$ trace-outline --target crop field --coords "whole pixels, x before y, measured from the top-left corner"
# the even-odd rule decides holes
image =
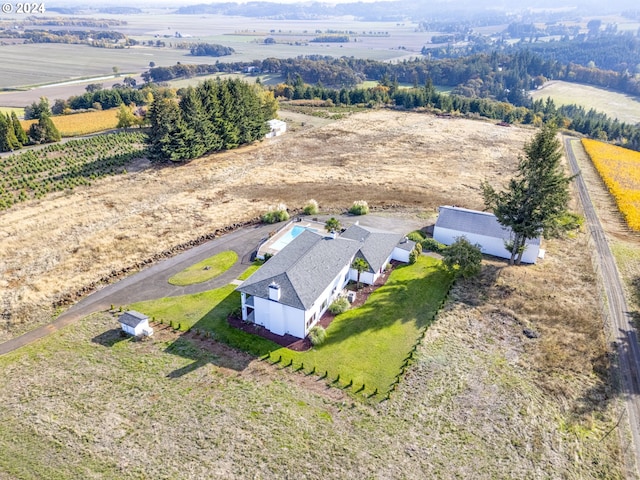
[[[585,149],[608,189],[615,199],[619,210],[623,215],[629,227],[636,231],[640,231],[640,152],[634,151],[589,139],[583,139],[582,142]]]
[[[54,116],[50,118],[63,137],[81,136],[113,129],[115,129],[118,123],[117,115],[118,108],[100,111],[85,112],[67,115]],[[22,120],[21,125],[26,132],[32,124],[37,122],[37,120]]]
[[[90,186],[92,182],[107,175],[112,175],[125,172],[124,167],[134,159],[142,155],[145,149],[143,133],[120,133],[79,140],[73,140],[63,144],[57,143],[45,147],[7,156],[0,160],[0,210],[5,210],[20,202],[35,198],[41,198],[52,192],[70,190],[82,185]]]
[[[142,42],[162,40],[168,47],[137,46],[123,49],[94,48],[84,45],[42,44],[27,44],[5,45],[0,48],[0,63],[3,67],[3,74],[0,78],[0,89],[48,84],[73,79],[111,74],[114,65],[123,73],[138,74],[147,70],[151,60],[160,67],[180,63],[205,63],[247,61],[269,57],[286,58],[313,54],[356,57],[386,60],[402,58],[408,55],[418,56],[423,45],[429,41],[433,32],[416,32],[416,25],[384,22],[358,22],[346,19],[296,21],[243,18],[239,20],[221,16],[205,15],[142,15],[126,16],[127,24],[116,29]],[[171,48],[175,42],[202,42],[217,43],[234,48],[237,53],[224,57],[193,57],[188,50]],[[322,43],[309,43],[316,29],[353,31],[361,34],[357,40],[342,44]],[[275,37],[278,43],[266,46],[263,42],[267,36]],[[365,35],[369,31],[389,33],[385,36]],[[177,32],[191,37],[178,39],[173,35]]]
[[[15,112],[18,117],[19,118],[24,116],[24,108],[14,107],[0,107],[0,113],[5,115],[8,114],[10,115],[11,113]]]
[[[620,121],[633,124],[640,123],[640,103],[639,99],[623,94],[587,85],[560,81],[547,82],[543,88],[530,92],[533,99],[552,97],[557,106],[562,105],[574,104],[582,106],[588,110],[592,108]]]

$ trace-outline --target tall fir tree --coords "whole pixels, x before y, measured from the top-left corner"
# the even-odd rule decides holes
[[[15,112],[16,111],[12,111],[11,116],[11,120],[13,124],[14,131],[17,138],[21,145],[26,145],[29,141],[28,137],[19,120]]]
[[[561,228],[560,220],[566,214],[569,197],[568,186],[572,178],[565,175],[560,162],[562,157],[560,141],[556,137],[557,130],[554,124],[546,124],[524,148],[525,156],[520,158],[516,176],[510,180],[506,190],[498,192],[486,182],[482,182],[482,187],[485,206],[493,211],[501,225],[512,228],[513,238],[509,246],[511,253],[510,264],[520,264],[526,240],[538,237],[543,234],[547,236],[558,232]]]

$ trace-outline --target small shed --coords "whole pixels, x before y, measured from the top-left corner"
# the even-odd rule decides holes
[[[149,325],[147,316],[137,311],[129,310],[120,316],[119,319],[123,331],[133,336],[150,336],[153,334],[153,330]]]
[[[269,126],[270,130],[265,136],[266,138],[270,138],[274,137],[279,136],[285,133],[287,129],[287,125],[284,121],[276,119],[272,119],[267,122]]]
[[[511,254],[505,247],[505,243],[512,239],[512,230],[501,225],[493,213],[471,210],[454,206],[440,206],[439,215],[434,227],[433,238],[442,244],[449,245],[455,242],[456,238],[464,236],[470,242],[481,246],[482,253],[503,258],[510,258]],[[522,262],[532,264],[544,255],[544,250],[540,249],[542,239],[538,238],[530,239],[525,242],[525,250],[522,257]]]

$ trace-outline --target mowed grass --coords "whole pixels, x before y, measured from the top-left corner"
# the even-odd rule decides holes
[[[613,196],[620,211],[623,215],[629,228],[640,232],[640,152],[631,150],[590,139],[583,139],[582,144],[608,189]]]
[[[283,348],[271,353],[272,361],[282,357],[283,365],[293,362],[293,368],[304,364],[305,371],[314,370],[319,375],[327,373],[327,379],[335,381],[337,386],[351,385],[355,391],[360,390],[369,395],[376,390],[381,393],[387,391],[400,371],[406,358],[418,340],[421,333],[430,323],[439,309],[448,291],[452,281],[450,274],[440,268],[441,263],[434,258],[422,256],[416,264],[398,267],[392,273],[386,284],[374,292],[363,306],[348,311],[336,317],[328,328],[326,341],[322,345],[305,352],[296,352]],[[340,374],[340,381],[335,380]]]
[[[640,122],[640,101],[636,98],[620,93],[587,85],[559,81],[555,81],[541,89],[532,91],[530,96],[534,99],[551,97],[557,106],[573,104],[582,106],[588,110],[592,108],[620,121],[634,124]]]
[[[396,267],[385,285],[374,292],[364,304],[337,317],[327,329],[327,337],[324,344],[305,352],[295,352],[260,337],[230,327],[226,319],[233,312],[237,312],[240,306],[240,296],[233,285],[197,294],[166,298],[132,304],[128,308],[142,312],[156,320],[184,331],[194,328],[212,333],[214,339],[254,355],[264,355],[270,352],[271,362],[281,358],[283,365],[291,363],[294,368],[303,365],[306,372],[313,371],[319,375],[325,372],[329,380],[339,377],[334,386],[346,386],[352,381],[351,386],[361,388],[366,393],[387,392],[423,330],[430,324],[441,305],[452,282],[452,276],[441,268],[438,260],[424,256],[415,265]]]
[[[211,333],[213,339],[256,356],[262,355],[279,347],[278,345],[261,337],[250,334],[232,327],[227,323],[227,317],[233,312],[237,312],[241,305],[240,293],[235,291],[235,285],[228,285],[224,287],[196,294],[165,298],[156,300],[140,302],[129,305],[128,309],[139,311],[160,322],[170,325],[182,331],[186,331],[192,328]]]
[[[67,137],[91,134],[107,130],[116,129],[118,122],[118,108],[109,110],[85,112],[51,117],[54,124],[58,129],[63,137]],[[21,125],[26,132],[32,124],[37,123],[37,120],[22,120]]]
[[[233,266],[238,259],[236,252],[232,251],[224,251],[187,268],[169,279],[168,283],[179,286],[185,286],[205,282],[219,276]]]

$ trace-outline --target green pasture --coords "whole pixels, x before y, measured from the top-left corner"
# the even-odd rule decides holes
[[[573,104],[582,106],[587,110],[592,108],[606,114],[612,118],[616,118],[621,121],[634,124],[640,122],[640,100],[628,95],[588,85],[558,81],[554,81],[540,89],[531,92],[531,97],[535,99],[551,97],[557,106]]]

